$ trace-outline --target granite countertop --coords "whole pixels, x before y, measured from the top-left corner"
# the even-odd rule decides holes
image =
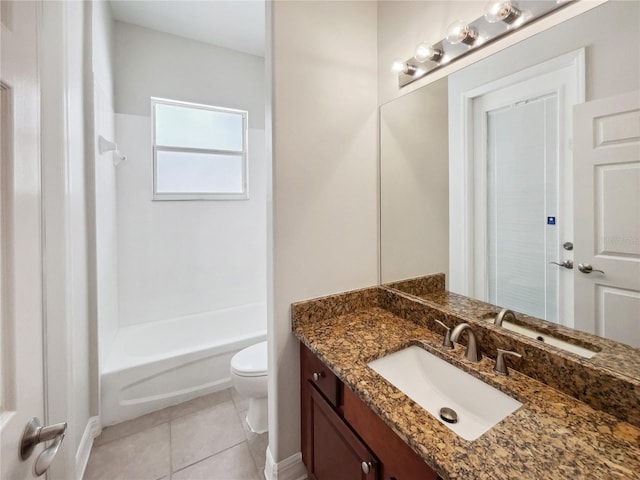
[[[293,333],[309,348],[388,425],[444,479],[536,479],[640,479],[640,428],[599,410],[512,369],[508,378],[492,373],[493,359],[485,357],[477,365],[464,359],[464,347],[459,345],[452,351],[441,348],[442,337],[423,326],[394,314],[374,300],[378,292],[374,287],[349,298],[337,296],[321,300],[322,305],[316,307],[312,301],[293,305]],[[523,406],[474,441],[467,441],[459,437],[367,366],[368,362],[411,345],[417,344],[517,399]],[[346,307],[340,303],[355,299],[357,304]]]

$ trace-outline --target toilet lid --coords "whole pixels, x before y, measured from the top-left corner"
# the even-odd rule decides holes
[[[231,370],[236,374],[240,376],[263,376],[267,374],[267,342],[265,341],[246,348],[240,351],[233,356],[231,360]]]

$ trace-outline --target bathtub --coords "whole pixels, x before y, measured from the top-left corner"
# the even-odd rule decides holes
[[[209,393],[227,388],[231,385],[230,374],[230,359],[238,351],[250,345],[266,339],[266,306],[263,302],[210,312],[120,328],[108,350],[105,363],[101,373],[101,413],[103,426],[108,426]]]

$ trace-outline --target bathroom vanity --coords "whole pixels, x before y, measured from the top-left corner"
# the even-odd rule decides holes
[[[538,346],[511,333],[485,327],[486,322],[446,308],[385,287],[372,288],[298,303],[292,306],[293,331],[300,341],[303,460],[308,468],[309,478],[318,479],[408,480],[413,479],[556,479],[575,478],[640,479],[640,420],[638,416],[640,381],[614,372],[569,352],[547,345]],[[521,403],[520,407],[472,441],[465,440],[406,394],[369,367],[368,363],[413,345],[421,348]],[[476,334],[483,357],[477,364],[465,358],[465,345],[458,344],[452,349],[443,347],[444,330],[435,320],[441,321],[451,328],[463,322],[469,323]],[[497,347],[522,353],[523,359],[508,359],[510,374],[506,376],[493,373]],[[473,392],[463,392],[459,395],[475,398]],[[606,345],[596,355],[607,354]]]

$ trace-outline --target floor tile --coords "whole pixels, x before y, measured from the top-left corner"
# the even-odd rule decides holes
[[[205,410],[222,403],[229,402],[232,400],[231,391],[233,389],[227,389],[202,396],[201,396],[189,401],[171,407],[171,418],[174,419]]]
[[[242,426],[237,415],[233,402],[229,400],[194,414],[181,417],[171,421],[172,467],[174,471],[178,470],[244,441],[245,437]]]
[[[173,474],[171,480],[259,480],[261,477],[253,462],[247,442],[244,442],[236,446],[228,449]]]
[[[94,439],[94,447],[99,446],[111,441],[116,440],[161,424],[169,421],[171,417],[171,409],[174,407],[169,407],[164,409],[144,415],[134,419],[120,423],[116,425],[104,428],[100,436]]]
[[[165,423],[96,447],[92,451],[83,480],[156,480],[170,474],[170,448],[169,425]]]

